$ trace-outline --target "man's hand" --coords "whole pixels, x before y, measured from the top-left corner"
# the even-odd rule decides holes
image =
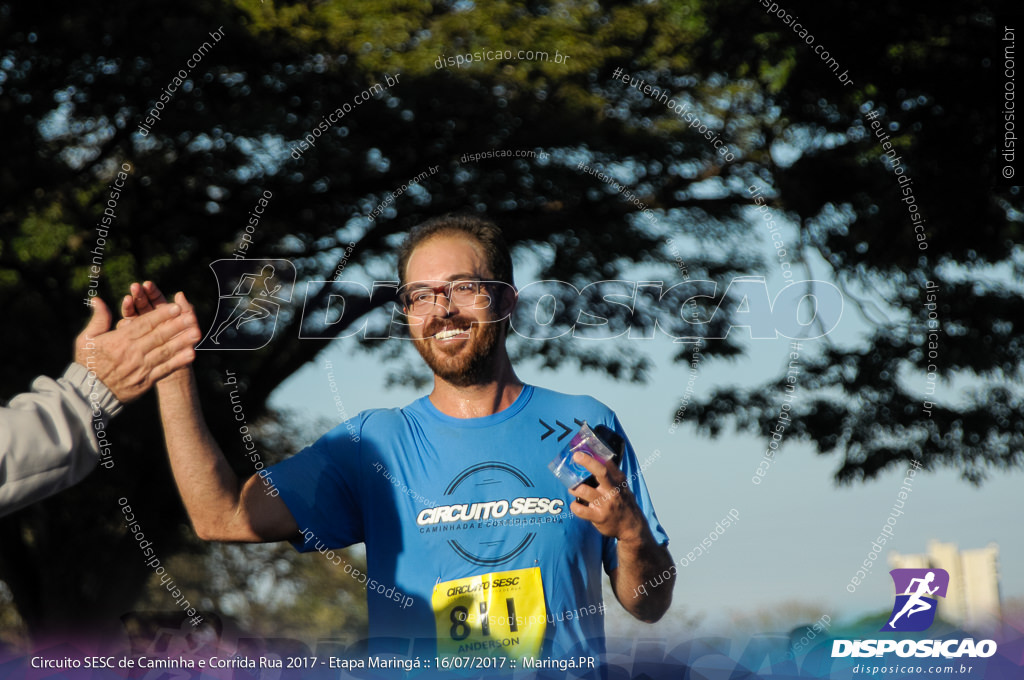
[[[140,316],[153,311],[158,307],[168,303],[162,291],[151,281],[146,281],[141,284],[135,283],[130,284],[130,293],[123,298],[121,305],[121,313],[123,318],[118,322],[118,328],[124,327]]]
[[[123,298],[121,306],[122,319],[118,323],[118,328],[122,328],[142,317],[170,304],[177,305],[182,311],[182,315],[190,315],[195,318],[194,308],[181,291],[175,294],[174,303],[169,303],[160,289],[151,280],[140,284],[136,282],[130,285],[130,293]],[[175,370],[157,382],[164,384],[174,380],[185,380],[187,371],[183,370]],[[201,330],[198,337],[202,337]]]
[[[578,497],[569,508],[578,517],[591,522],[602,535],[618,539],[617,548],[618,566],[610,572],[612,588],[622,606],[636,618],[651,623],[661,618],[670,606],[676,568],[666,547],[657,543],[622,471],[612,462],[605,464],[582,452],[575,452],[573,460],[593,474],[598,483],[596,488],[581,483],[570,491]],[[648,590],[645,585],[660,573],[659,587]]]
[[[105,303],[100,298],[94,298],[91,303],[93,315],[83,331],[75,340],[74,361],[92,371],[112,391],[119,401],[127,403],[141,396],[158,380],[191,363],[195,357],[193,346],[202,338],[197,320],[190,306],[187,312],[178,304],[165,305],[142,317],[120,322],[116,330],[110,330],[112,317]]]
[[[641,540],[648,529],[646,519],[641,511],[629,486],[627,478],[614,463],[604,464],[589,455],[578,451],[572,459],[593,474],[598,483],[597,488],[584,484],[577,485],[571,491],[578,498],[570,506],[570,510],[577,516],[592,523],[602,535],[628,542]],[[585,501],[585,506],[580,500]]]

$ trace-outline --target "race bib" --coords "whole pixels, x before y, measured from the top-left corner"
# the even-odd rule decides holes
[[[440,656],[540,657],[547,617],[542,581],[539,566],[524,569],[491,573],[439,583],[434,588],[432,599],[437,631],[437,649]]]

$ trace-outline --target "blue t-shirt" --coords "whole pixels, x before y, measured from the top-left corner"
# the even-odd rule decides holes
[[[592,428],[604,423],[627,441],[620,466],[658,544],[669,542],[655,514],[633,450],[614,413],[597,400],[525,385],[513,405],[490,416],[460,419],[442,414],[426,396],[404,408],[367,410],[335,428],[306,449],[270,469],[270,477],[305,536],[295,544],[300,551],[333,550],[364,541],[370,580],[359,576],[367,587],[370,638],[438,638],[431,596],[436,584],[473,576],[539,567],[547,616],[543,653],[545,657],[600,655],[604,650],[601,564],[608,573],[617,566],[616,541],[602,536],[590,522],[577,518],[568,508],[574,497],[547,467],[584,421]]]

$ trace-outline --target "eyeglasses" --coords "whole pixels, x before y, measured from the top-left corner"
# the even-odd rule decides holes
[[[418,281],[409,283],[403,288],[407,289],[400,294],[400,298],[411,313],[416,314],[424,314],[430,312],[437,303],[437,296],[443,293],[448,300],[458,306],[469,307],[475,309],[484,309],[490,306],[491,300],[486,291],[488,282],[477,280],[459,280],[455,281]],[[486,297],[484,301],[479,301],[478,296]]]

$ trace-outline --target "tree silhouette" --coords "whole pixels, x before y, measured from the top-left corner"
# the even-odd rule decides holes
[[[726,2],[715,6],[720,18],[741,17],[736,31],[720,35],[722,49],[707,56],[721,66],[742,73],[758,63],[768,107],[777,112],[763,141],[758,184],[766,187],[772,209],[798,224],[801,253],[827,263],[855,313],[872,328],[865,341],[851,348],[830,344],[802,365],[801,386],[812,394],[794,407],[792,434],[809,439],[822,454],[842,453],[836,476],[841,483],[867,479],[917,458],[928,468],[951,467],[976,484],[990,471],[1021,465],[1024,446],[1024,407],[1019,386],[1023,345],[1012,330],[1024,310],[1015,280],[1020,278],[1021,198],[1019,187],[1001,179],[1004,115],[996,103],[989,110],[980,103],[1002,98],[1003,24],[995,3],[944,4],[920,10],[852,2],[826,6],[788,2],[787,11],[802,20],[856,82],[846,86],[778,16],[765,16],[763,7]],[[696,413],[700,426],[715,434],[729,420],[767,435],[777,413],[783,378],[770,385],[717,390]],[[794,151],[784,164],[773,160],[772,146]],[[911,204],[925,217],[915,221]],[[751,48],[731,50],[746,40]],[[781,70],[785,81],[773,88]]]

